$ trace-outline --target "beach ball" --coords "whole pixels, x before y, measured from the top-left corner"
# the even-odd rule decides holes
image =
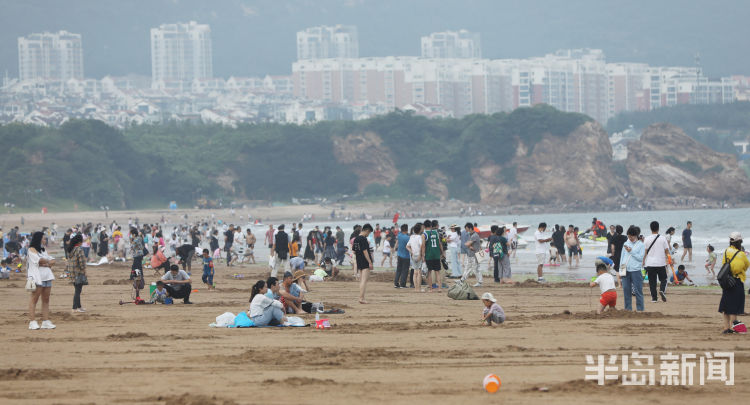
[[[490,374],[485,377],[483,381],[483,385],[486,391],[490,393],[494,393],[498,391],[501,385],[501,380],[496,374]]]

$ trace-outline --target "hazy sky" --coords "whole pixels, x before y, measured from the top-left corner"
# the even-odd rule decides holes
[[[542,55],[557,49],[586,47],[603,49],[609,61],[645,62],[654,65],[694,65],[694,55],[699,51],[705,72],[713,77],[735,73],[750,75],[750,24],[746,21],[750,11],[750,0],[375,0],[72,0],[0,0],[0,72],[17,76],[17,37],[34,32],[66,30],[83,35],[85,76],[99,78],[107,74],[120,75],[130,73],[150,75],[149,29],[160,24],[193,20],[211,25],[212,32],[215,76],[223,77],[289,73],[296,57],[295,32],[306,27],[324,24],[353,24],[359,28],[360,56],[419,55],[420,36],[436,31],[464,29],[481,33],[483,56],[490,58],[517,58]]]

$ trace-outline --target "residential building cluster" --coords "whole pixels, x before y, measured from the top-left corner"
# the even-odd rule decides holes
[[[509,111],[519,107],[548,104],[564,111],[587,114],[602,123],[622,111],[643,111],[679,104],[702,104],[725,103],[750,99],[750,77],[738,76],[710,79],[703,75],[700,67],[656,67],[638,63],[607,63],[603,51],[595,49],[562,50],[539,57],[523,59],[482,59],[480,35],[465,30],[438,32],[421,37],[421,56],[360,57],[357,27],[344,25],[311,27],[296,33],[297,61],[292,64],[292,75],[218,78],[213,75],[211,28],[207,24],[189,23],[165,24],[150,30],[152,77],[139,76],[107,77],[100,79],[84,78],[82,35],[67,32],[31,34],[18,39],[19,59],[19,79],[4,79],[0,91],[0,123],[13,122],[58,125],[71,118],[94,118],[119,127],[135,124],[174,121],[201,121],[233,125],[256,122],[283,122],[298,123],[334,119],[362,119],[400,109],[431,117],[460,117],[470,114]]]

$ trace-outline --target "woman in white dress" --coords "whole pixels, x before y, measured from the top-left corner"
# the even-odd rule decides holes
[[[41,232],[35,232],[32,237],[27,256],[27,277],[32,279],[37,288],[31,294],[29,306],[29,329],[33,330],[42,329],[53,329],[56,327],[49,319],[49,301],[54,275],[51,268],[54,266],[55,260],[45,250],[42,246],[45,235]],[[35,307],[40,297],[42,298],[42,317],[43,321],[40,327],[36,319]]]

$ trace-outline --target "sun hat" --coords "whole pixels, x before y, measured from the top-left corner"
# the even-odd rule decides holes
[[[488,292],[485,292],[481,297],[482,300],[488,300],[494,303],[496,303],[496,300],[492,294]]]
[[[460,227],[456,224],[454,224],[450,225],[450,227],[451,229],[458,228]]]
[[[298,279],[306,276],[305,272],[301,270],[297,270],[296,272],[295,270],[293,277],[293,281],[299,280]]]
[[[742,237],[740,233],[738,232],[732,232],[729,237],[730,237],[730,242],[734,242],[742,240]]]

